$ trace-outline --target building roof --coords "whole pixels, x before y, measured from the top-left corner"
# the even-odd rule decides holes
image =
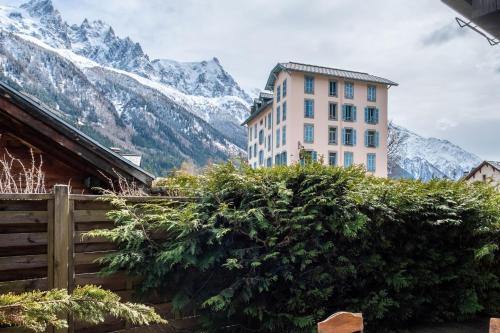
[[[274,86],[278,73],[282,71],[294,71],[314,74],[318,74],[352,80],[376,83],[384,84],[393,86],[397,86],[398,84],[390,80],[380,77],[372,75],[367,73],[345,70],[334,68],[291,62],[285,63],[278,63],[271,72],[265,87],[266,90],[274,90]]]
[[[10,86],[5,83],[0,81],[0,98],[4,98],[15,106],[13,108],[4,103],[0,103],[0,113],[7,112],[11,116],[16,112],[15,121],[24,123],[39,133],[41,137],[56,141],[56,138],[43,131],[50,128],[50,133],[55,133],[67,141],[63,142],[61,141],[54,145],[54,149],[60,147],[70,149],[65,144],[69,143],[78,150],[69,149],[74,153],[81,157],[89,163],[95,166],[96,170],[100,170],[112,175],[113,170],[128,178],[132,178],[148,186],[150,186],[154,176],[129,160],[112,151],[111,149],[102,145],[98,142],[63,120],[58,116],[55,110],[51,109],[32,96],[19,91]],[[31,119],[34,119],[37,123],[33,123]]]
[[[273,103],[273,99],[272,97],[270,98],[260,102],[260,104],[254,102],[254,106],[252,106],[252,111],[250,115],[241,125],[242,126],[246,125],[247,124],[252,120],[258,116],[261,112]]]
[[[500,172],[500,162],[496,161],[484,161],[481,163],[476,167],[471,170],[464,178],[465,180],[469,180],[476,173],[485,165],[489,165],[493,168]]]

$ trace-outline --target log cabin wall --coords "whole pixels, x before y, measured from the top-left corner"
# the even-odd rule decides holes
[[[27,168],[31,168],[33,163],[34,158],[35,167],[39,167],[42,161],[41,167],[45,177],[45,188],[49,191],[57,184],[70,185],[72,193],[91,193],[91,189],[86,188],[84,184],[85,180],[88,176],[86,172],[75,167],[66,164],[52,155],[50,152],[42,151],[36,147],[21,140],[5,129],[0,128],[0,160],[11,160],[9,154],[14,158],[20,160],[13,163],[13,173],[16,177],[23,172],[21,163]]]

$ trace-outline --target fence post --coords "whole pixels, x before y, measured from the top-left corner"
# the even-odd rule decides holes
[[[54,188],[54,211],[53,213],[54,219],[52,240],[53,244],[51,248],[53,252],[53,288],[64,289],[71,293],[72,289],[74,271],[73,260],[73,239],[74,235],[70,209],[69,192],[69,187],[66,185],[56,185]],[[70,329],[65,329],[57,330],[57,333],[66,333],[71,331],[72,323],[71,318],[67,317]]]

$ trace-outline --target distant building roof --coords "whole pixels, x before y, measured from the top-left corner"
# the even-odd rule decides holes
[[[300,72],[318,74],[347,79],[361,81],[385,84],[388,85],[397,86],[398,84],[390,80],[380,77],[372,75],[367,73],[345,70],[334,68],[312,65],[293,62],[289,62],[285,63],[279,63],[274,67],[269,76],[265,89],[273,91],[275,82],[278,73],[282,71],[296,71]]]
[[[467,180],[473,177],[475,173],[479,171],[484,165],[489,165],[495,169],[499,172],[500,172],[500,162],[496,161],[483,161],[483,162],[478,165],[478,166],[474,168],[466,175],[465,175],[464,179]]]

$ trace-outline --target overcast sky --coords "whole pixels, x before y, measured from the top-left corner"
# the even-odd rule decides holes
[[[263,88],[270,70],[278,61],[295,61],[367,72],[396,81],[401,86],[390,88],[389,119],[420,134],[447,139],[486,159],[500,160],[500,45],[492,48],[485,39],[473,32],[461,30],[454,20],[456,13],[437,0],[190,0],[52,0],[68,23],[80,23],[84,18],[101,19],[112,25],[119,36],[128,36],[140,43],[151,58],[166,58],[184,61],[195,61],[217,57],[226,69],[245,88]],[[17,4],[23,1],[0,0],[4,4]]]

